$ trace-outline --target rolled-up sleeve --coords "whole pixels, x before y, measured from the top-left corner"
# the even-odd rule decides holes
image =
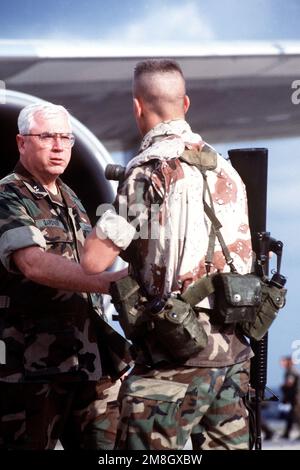
[[[34,219],[29,215],[21,201],[16,195],[5,191],[0,193],[0,259],[4,267],[11,272],[16,272],[16,269],[11,261],[11,256],[14,251],[32,246],[36,246],[46,249],[46,241],[42,233],[35,225]]]
[[[136,167],[131,172],[129,176],[119,185],[117,194],[112,209],[109,209],[102,215],[97,224],[97,236],[100,238],[108,238],[117,246],[122,250],[125,251],[133,241],[142,238],[148,238],[148,227],[151,217],[151,205],[153,201],[153,189],[151,183],[151,168],[140,167]]]

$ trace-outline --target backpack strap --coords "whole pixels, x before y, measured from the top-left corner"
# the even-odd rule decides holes
[[[211,230],[209,236],[209,241],[205,261],[207,276],[211,270],[215,244],[215,238],[217,237],[219,242],[227,264],[229,265],[231,272],[238,272],[233,264],[233,260],[223,238],[221,231],[222,225],[215,214],[212,197],[207,180],[206,172],[214,170],[217,166],[217,152],[205,143],[201,148],[197,145],[190,148],[185,149],[183,153],[179,158],[186,163],[197,168],[201,172],[204,181],[203,200],[204,210],[211,222]],[[206,192],[209,197],[210,205],[206,202],[205,198]]]
[[[201,171],[204,181],[204,185],[203,198],[204,210],[206,214],[210,220],[212,225],[211,231],[209,237],[209,243],[205,261],[208,275],[212,264],[212,260],[214,249],[215,236],[217,237],[227,264],[229,265],[231,272],[237,272],[237,271],[233,263],[233,259],[230,255],[229,249],[225,243],[223,236],[220,230],[223,227],[219,220],[216,216],[213,205],[211,193],[207,181],[207,174],[203,171]],[[211,206],[209,206],[205,200],[205,195],[206,191],[209,195],[209,197]]]

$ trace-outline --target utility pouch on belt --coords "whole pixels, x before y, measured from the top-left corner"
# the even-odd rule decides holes
[[[113,318],[119,321],[126,337],[135,343],[147,335],[153,334],[173,360],[181,361],[186,359],[202,350],[207,344],[207,336],[198,320],[194,311],[190,305],[184,301],[176,298],[168,298],[167,300],[159,298],[155,298],[149,301],[144,297],[138,284],[130,275],[111,284],[110,292],[114,305],[119,315]]]
[[[188,288],[181,297],[187,302],[194,306],[209,295],[215,293],[215,308],[211,311],[211,315],[222,323],[236,323],[245,335],[258,341],[263,337],[277,316],[279,309],[284,307],[287,290],[282,287],[279,283],[274,284],[273,280],[263,280],[253,274],[239,275],[235,273],[219,273],[203,277],[190,286]]]
[[[191,306],[186,302],[176,298],[171,297],[166,300],[160,299],[154,299],[146,305],[146,311],[153,324],[153,331],[157,338],[164,348],[173,359],[179,361],[185,360],[199,352],[206,347],[208,340],[207,335],[197,318],[196,314]]]
[[[215,288],[215,310],[225,324],[232,323],[254,322],[256,317],[256,311],[262,300],[262,294],[260,278],[253,274],[240,275],[242,274],[232,273],[220,273],[213,276],[213,281]]]
[[[256,314],[255,321],[251,323],[249,322],[245,322],[240,325],[243,333],[247,336],[258,341],[262,339],[277,316],[279,309],[284,308],[287,290],[282,287],[272,285],[272,282],[265,282],[261,281],[262,299],[260,304],[256,310]]]

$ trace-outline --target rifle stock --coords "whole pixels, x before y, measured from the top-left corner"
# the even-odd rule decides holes
[[[261,247],[258,235],[266,232],[267,189],[268,157],[268,149],[264,148],[246,148],[244,149],[232,149],[228,151],[230,161],[241,177],[246,187],[248,203],[249,221],[253,250],[259,258]],[[268,334],[267,332],[261,341],[250,340],[252,349],[255,355],[251,360],[250,383],[255,390],[255,438],[254,445],[256,450],[261,450],[261,404],[264,399],[265,390],[267,381],[267,363],[268,341]],[[266,276],[268,273],[268,254],[266,251],[265,256],[265,262],[264,269]],[[261,270],[256,262],[255,270],[257,275],[261,275]]]

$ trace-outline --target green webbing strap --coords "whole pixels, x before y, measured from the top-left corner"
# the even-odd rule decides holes
[[[237,272],[220,230],[222,225],[216,216],[213,207],[213,202],[210,190],[207,181],[207,177],[204,171],[201,171],[204,181],[203,199],[204,211],[212,223],[209,239],[208,248],[205,259],[205,263],[207,270],[207,276],[197,280],[181,295],[181,298],[193,307],[205,298],[214,293],[215,290],[213,282],[213,275],[208,275],[212,264],[212,260],[214,251],[215,239],[217,237],[221,246],[226,262],[230,267],[231,272]],[[211,208],[205,200],[205,193],[208,192]],[[201,309],[208,312],[211,310],[203,309]]]
[[[211,224],[211,230],[210,230],[208,246],[207,251],[205,258],[206,275],[209,275],[211,268],[213,264],[213,257],[215,246],[216,230],[222,227],[219,221],[216,217],[213,211],[204,199],[207,192],[209,197],[211,207],[213,207],[213,202],[210,190],[209,189],[207,181],[207,177],[205,171],[201,171],[203,178],[203,200],[204,210],[206,214],[210,213],[209,217],[211,221],[215,218],[214,223]]]
[[[226,245],[223,237],[220,231],[222,225],[219,220],[216,216],[214,211],[212,198],[210,190],[207,181],[207,177],[205,173],[201,172],[204,180],[204,184],[203,199],[204,210],[211,222],[214,233],[212,236],[212,230],[209,236],[209,243],[205,263],[208,269],[209,274],[209,269],[212,264],[215,236],[217,236],[219,242],[227,264],[229,265],[231,272],[237,272],[237,271],[233,263],[233,259],[231,258],[230,253]],[[209,195],[211,207],[210,207],[205,200],[205,194],[206,190]]]

